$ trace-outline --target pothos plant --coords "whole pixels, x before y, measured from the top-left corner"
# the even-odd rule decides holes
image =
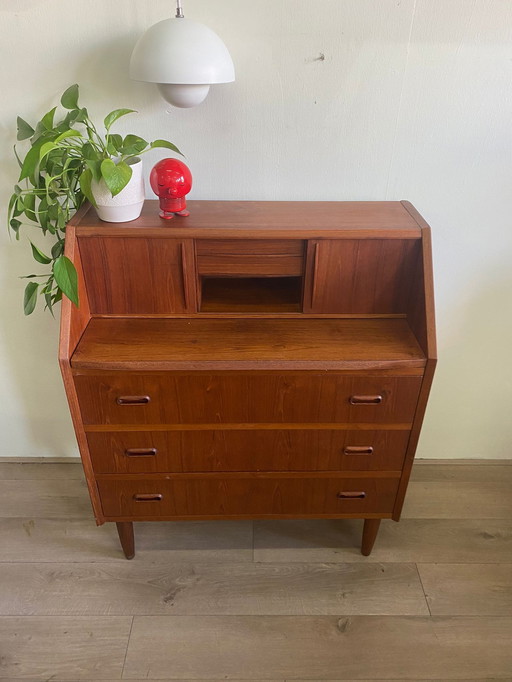
[[[134,158],[154,148],[166,148],[181,154],[175,145],[165,139],[149,142],[134,134],[123,136],[111,132],[112,125],[121,117],[135,112],[131,109],[117,109],[109,113],[103,121],[104,131],[100,133],[84,107],[79,105],[79,86],[75,83],[63,93],[60,102],[66,113],[56,121],[57,106],[47,112],[34,128],[22,118],[17,118],[17,141],[28,140],[30,145],[24,156],[14,146],[14,152],[21,169],[19,178],[9,202],[8,213],[9,227],[19,241],[21,229],[27,227],[40,229],[43,235],[50,235],[54,238],[50,249],[43,250],[30,240],[33,257],[38,264],[49,267],[45,274],[31,274],[24,277],[29,280],[24,293],[24,313],[29,316],[35,308],[39,295],[44,296],[45,306],[53,313],[53,306],[65,295],[78,306],[77,272],[73,264],[64,254],[65,225],[86,199],[95,204],[91,188],[92,180],[104,181],[114,197],[128,184],[132,174],[130,163]]]

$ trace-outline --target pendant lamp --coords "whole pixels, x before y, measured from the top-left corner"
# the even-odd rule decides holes
[[[155,83],[164,99],[175,107],[185,108],[195,106],[204,101],[212,84],[233,82],[235,78],[233,61],[225,45],[216,33],[203,24],[186,19],[183,14],[181,0],[177,0],[177,10],[175,18],[165,19],[150,27],[137,42],[132,54],[130,64],[130,77],[135,80]]]

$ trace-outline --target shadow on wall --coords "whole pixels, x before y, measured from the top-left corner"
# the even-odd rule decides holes
[[[438,326],[439,342],[439,362],[420,446],[419,457],[507,458],[511,457],[512,433],[509,398],[512,394],[512,373],[509,362],[512,340],[512,317],[510,313],[510,293],[512,289],[512,279],[508,271],[500,278],[500,272],[491,271],[485,279],[493,282],[492,288],[482,289],[476,296],[467,299],[466,306],[447,315],[443,324]],[[463,442],[472,444],[467,451],[460,451]],[[487,273],[483,271],[478,278],[479,283]]]

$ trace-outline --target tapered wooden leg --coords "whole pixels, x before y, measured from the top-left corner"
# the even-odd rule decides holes
[[[361,550],[362,555],[369,556],[373,548],[374,543],[377,536],[380,524],[382,519],[365,519],[364,522]]]
[[[135,554],[134,537],[133,522],[116,522],[117,529],[121,545],[126,558],[127,559],[132,559]]]

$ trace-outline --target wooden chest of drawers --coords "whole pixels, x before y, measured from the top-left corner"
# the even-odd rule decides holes
[[[133,520],[296,518],[365,518],[362,552],[369,555],[382,518],[399,519],[435,366],[435,347],[430,229],[407,202],[317,203],[191,202],[191,217],[170,222],[160,220],[155,202],[147,202],[140,220],[114,225],[99,222],[92,208],[84,208],[67,227],[66,253],[76,264],[80,282],[80,308],[64,300],[61,319],[60,363],[97,523],[115,520],[126,557],[134,555]]]

